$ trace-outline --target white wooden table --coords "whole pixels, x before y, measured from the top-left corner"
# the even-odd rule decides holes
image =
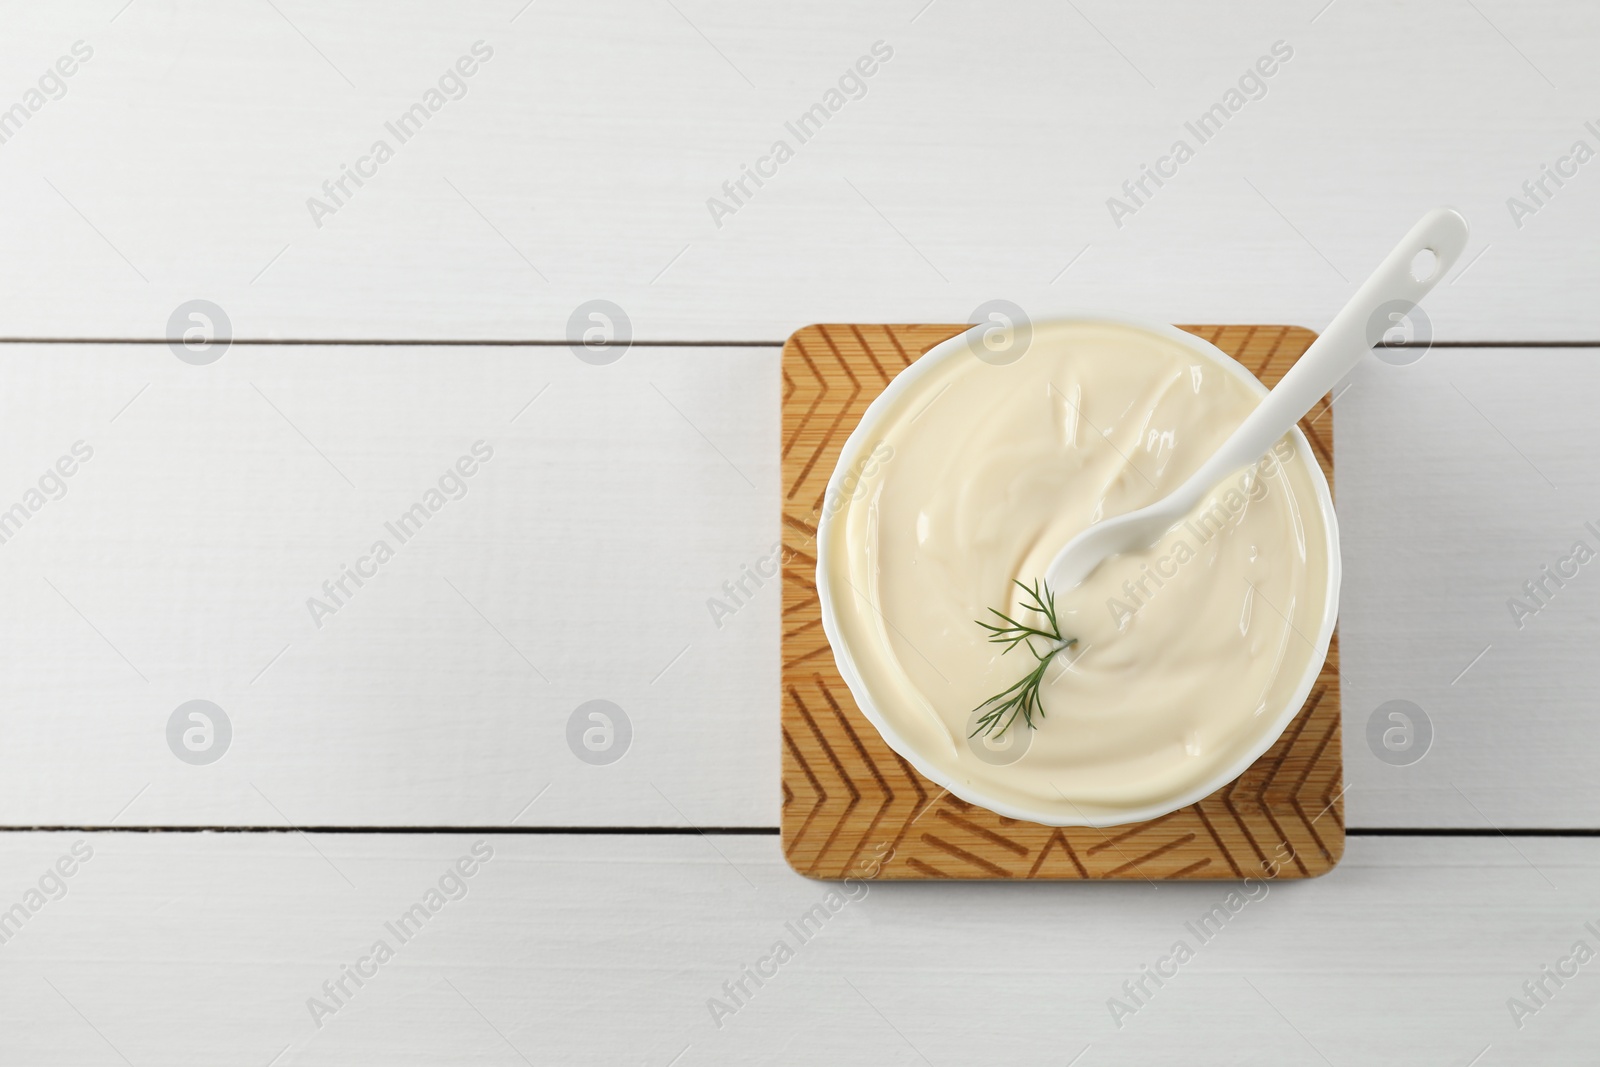
[[[970,0],[755,5],[696,0],[315,5],[298,0],[101,0],[7,8],[0,53],[0,824],[0,1064],[912,1064],[1593,1064],[1600,1031],[1600,969],[1574,943],[1600,951],[1600,565],[1563,564],[1578,539],[1600,549],[1593,411],[1600,400],[1600,162],[1600,9],[1574,1],[980,4]],[[1434,347],[1411,365],[1365,365],[1336,405],[1349,845],[1343,865],[1320,881],[1273,885],[1148,997],[1126,993],[1229,885],[874,885],[758,986],[744,976],[829,889],[789,871],[777,850],[777,588],[769,584],[720,621],[705,604],[777,541],[778,344],[809,321],[963,322],[982,301],[1005,297],[1032,313],[1111,307],[1178,322],[1287,322],[1317,328],[1423,208],[1455,204],[1475,226],[1465,262],[1428,301]],[[1367,743],[1369,723],[1393,699],[1421,708],[1433,734],[1424,758],[1401,766]],[[598,299],[623,309],[633,346],[605,365],[575,357],[568,322]],[[231,344],[176,346],[199,299]],[[1549,567],[1577,570],[1520,617],[1508,604]],[[611,734],[581,741],[595,700],[610,702]],[[1187,126],[1221,101],[1228,116],[1202,142]]]

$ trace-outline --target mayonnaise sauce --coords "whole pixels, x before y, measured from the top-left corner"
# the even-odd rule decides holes
[[[1026,354],[1010,365],[993,365],[966,352],[942,361],[893,401],[855,449],[856,480],[824,530],[837,627],[870,705],[915,753],[945,777],[1003,805],[1069,822],[1101,821],[1186,796],[1269,744],[1310,668],[1326,651],[1317,644],[1327,603],[1330,557],[1313,458],[1298,435],[1285,436],[1261,463],[1229,479],[1153,547],[1108,559],[1079,589],[1055,592],[1062,632],[1079,643],[1054,658],[1040,694],[1046,715],[1032,731],[1019,720],[1000,738],[969,738],[977,705],[1025,675],[1035,662],[1023,648],[1004,654],[975,623],[994,607],[1024,619],[1014,578],[1032,584],[1062,545],[1091,523],[1150,504],[1180,485],[1255,407],[1259,397],[1234,372],[1168,338],[1127,325],[1079,322],[1036,328]]]

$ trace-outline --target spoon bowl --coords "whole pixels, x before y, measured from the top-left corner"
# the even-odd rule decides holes
[[[1469,230],[1461,213],[1443,206],[1427,213],[1386,257],[1314,343],[1251,414],[1200,468],[1173,492],[1144,508],[1088,526],[1058,551],[1046,571],[1045,582],[1057,595],[1082,583],[1105,560],[1118,554],[1150,546],[1181,520],[1224,479],[1260,459],[1379,342],[1394,323],[1408,314],[1448,271],[1465,248]]]

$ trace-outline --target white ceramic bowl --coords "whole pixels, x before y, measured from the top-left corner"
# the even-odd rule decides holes
[[[1291,437],[1305,456],[1325,532],[1328,569],[1325,608],[1314,638],[1314,650],[1292,698],[1276,711],[1257,742],[1223,770],[1190,791],[1141,808],[1131,808],[1107,818],[1067,817],[1052,809],[1030,809],[994,799],[968,783],[955,781],[898,733],[873,702],[842,634],[835,608],[836,591],[831,573],[831,523],[842,520],[847,509],[825,509],[819,525],[817,580],[823,626],[842,677],[859,707],[891,747],[925,777],[959,798],[1010,818],[1058,826],[1107,826],[1148,821],[1201,800],[1236,779],[1278,739],[1303,706],[1325,662],[1337,618],[1341,570],[1337,525],[1331,492],[1307,440],[1297,426]],[[871,405],[847,440],[834,471],[824,500],[845,499],[851,494],[843,488],[844,479],[856,476],[857,465],[879,437],[878,426],[899,396],[916,387],[917,382],[944,361],[972,357],[968,331],[942,342],[900,373]],[[1114,313],[1079,312],[1032,325],[1035,331],[1054,325],[1094,323],[1115,325],[1152,333],[1175,342],[1245,382],[1255,394],[1265,396],[1268,389],[1244,366],[1205,340],[1172,326]]]

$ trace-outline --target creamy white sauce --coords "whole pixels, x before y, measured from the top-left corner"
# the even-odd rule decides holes
[[[825,528],[836,627],[871,707],[919,757],[946,777],[1004,805],[1069,821],[1113,821],[1117,815],[1186,796],[1270,741],[1313,660],[1327,600],[1330,561],[1311,457],[1303,440],[1286,435],[1262,463],[1230,479],[1151,549],[1110,559],[1076,590],[1056,592],[1061,629],[1079,644],[1055,657],[1040,694],[1046,714],[1032,731],[1018,720],[1001,739],[969,739],[974,707],[1023,676],[1035,663],[1023,648],[1004,655],[975,623],[995,607],[1022,618],[1015,578],[1032,584],[1062,545],[1091,523],[1145,506],[1173,490],[1206,459],[1259,401],[1248,385],[1223,367],[1161,335],[1113,324],[1071,323],[1037,329],[1023,358],[1001,367],[968,355],[945,360],[896,399],[845,462],[861,472]]]

